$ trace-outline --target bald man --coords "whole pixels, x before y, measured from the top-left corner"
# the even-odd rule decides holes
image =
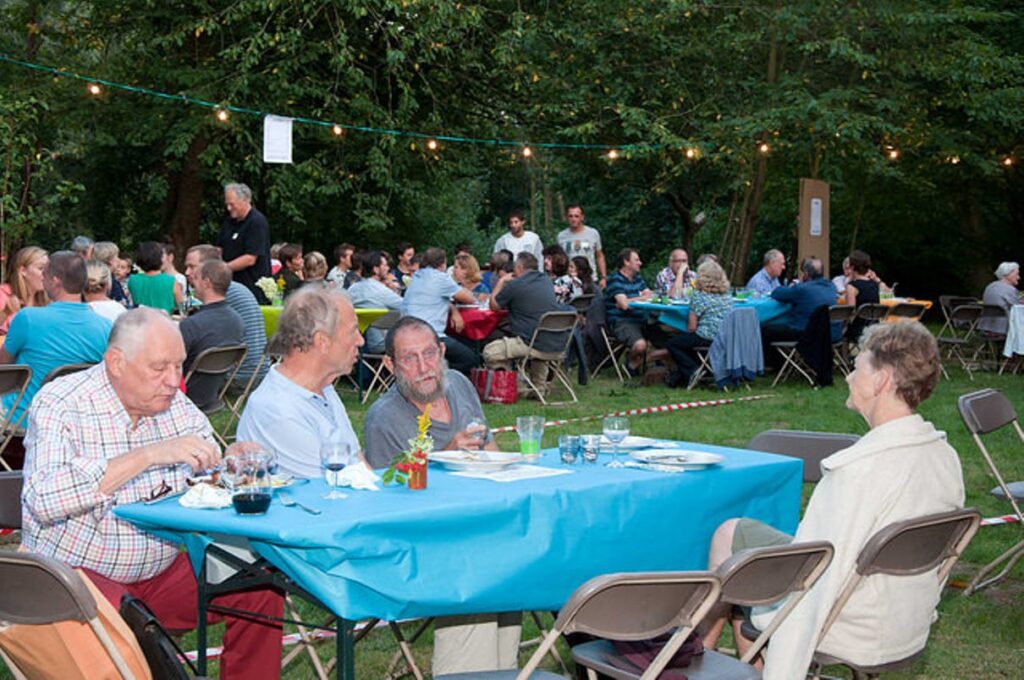
[[[82,569],[117,609],[126,592],[145,601],[167,629],[193,629],[197,616],[197,586],[187,555],[175,544],[160,539],[114,517],[114,506],[148,499],[167,491],[184,489],[187,475],[216,466],[222,459],[208,420],[179,389],[186,352],[180,332],[165,312],[142,307],[122,314],[114,325],[103,361],[94,367],[47,384],[37,394],[29,414],[23,492],[23,543],[25,548]],[[281,625],[228,617],[220,674],[221,678],[274,678],[280,675]],[[280,617],[284,608],[282,595],[266,589],[219,597],[222,606]]]

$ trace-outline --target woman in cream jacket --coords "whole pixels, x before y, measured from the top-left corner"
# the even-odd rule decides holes
[[[803,678],[816,649],[865,665],[881,664],[908,656],[925,646],[943,586],[935,571],[912,577],[870,576],[856,589],[824,639],[820,639],[821,627],[848,577],[853,573],[858,552],[877,531],[894,522],[962,507],[965,497],[959,458],[941,433],[914,411],[936,386],[940,370],[936,341],[920,323],[878,324],[864,332],[853,372],[847,378],[849,393],[846,405],[861,414],[872,429],[854,445],[821,461],[823,479],[817,484],[794,539],[749,519],[728,520],[715,532],[708,562],[712,570],[737,550],[782,542],[828,540],[836,547],[832,564],[771,638],[765,657],[764,678],[770,680]],[[754,610],[753,623],[763,629],[771,620],[774,610]],[[706,643],[713,646],[724,619],[706,637]]]

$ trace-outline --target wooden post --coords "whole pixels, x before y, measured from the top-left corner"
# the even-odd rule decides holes
[[[803,178],[800,181],[800,203],[798,237],[798,262],[807,257],[814,256],[820,258],[823,262],[825,278],[829,278],[830,249],[829,238],[830,231],[829,184],[823,181]]]

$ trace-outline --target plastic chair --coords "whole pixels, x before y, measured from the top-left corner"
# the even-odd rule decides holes
[[[976,509],[961,509],[893,523],[883,528],[873,536],[859,553],[854,573],[850,575],[832,607],[819,635],[819,640],[823,639],[833,624],[841,615],[846,602],[865,578],[877,574],[896,576],[915,576],[937,569],[938,582],[942,583],[980,526],[981,516]],[[922,648],[901,659],[875,666],[863,666],[838,656],[816,653],[812,665],[815,678],[819,678],[821,666],[840,664],[852,669],[856,677],[867,676],[873,679],[880,674],[910,665],[922,653]]]
[[[237,408],[227,402],[225,395],[246,356],[248,349],[244,343],[209,348],[201,352],[196,358],[184,379],[186,392],[196,379],[220,377],[221,383],[214,402],[201,406],[203,413],[209,416],[227,408],[235,415]],[[221,431],[214,430],[215,435],[223,445],[227,446],[226,435],[235,418],[231,416]]]
[[[740,659],[745,663],[752,663],[769,639],[830,564],[834,553],[833,545],[825,540],[745,550],[734,554],[716,570],[722,588],[720,600],[729,604],[746,607],[770,605],[788,596],[786,603],[775,615],[770,625],[756,635],[752,645]]]
[[[940,366],[944,376],[948,381],[949,377],[943,359],[948,360],[955,358],[973,382],[973,375],[970,362],[964,353],[965,348],[969,346],[973,340],[977,325],[983,310],[982,306],[977,304],[962,304],[948,312],[946,323],[937,334],[936,339],[940,347]]]
[[[360,352],[360,372],[365,368],[370,371],[371,379],[362,396],[362,403],[365,403],[374,392],[384,392],[391,384],[393,377],[383,363],[384,354]],[[369,328],[373,328],[386,334],[401,318],[401,312],[393,309],[370,324]],[[360,384],[362,377],[360,373]]]
[[[1019,504],[1024,503],[1024,481],[1007,482],[999,470],[981,437],[1009,425],[1016,431],[1020,442],[1024,444],[1024,433],[1018,421],[1015,409],[1004,395],[993,389],[984,389],[961,396],[958,400],[958,409],[967,428],[982,454],[989,469],[996,478],[998,485],[990,491],[992,495],[1010,504],[1019,521],[1017,526],[1024,529],[1024,515]],[[1002,579],[1024,555],[1024,541],[1023,539],[983,568],[970,583],[964,594],[968,595]],[[983,578],[1003,562],[1007,563],[998,575],[983,581]]]
[[[3,594],[0,598],[0,619],[9,623],[36,626],[68,621],[74,621],[88,624],[121,677],[130,680],[136,677],[106,628],[99,619],[96,600],[79,575],[66,565],[53,559],[36,554],[15,552],[0,552],[0,580],[4,585]],[[5,661],[16,669],[10,658],[5,654]],[[18,669],[19,677],[25,677]]]
[[[821,479],[820,463],[825,458],[856,443],[860,437],[850,434],[773,429],[761,432],[749,441],[746,448],[753,450],[790,456],[803,460],[803,481],[815,483]]]
[[[0,396],[13,392],[17,393],[10,407],[0,415],[0,436],[3,440],[0,444],[0,464],[5,470],[10,471],[11,467],[3,458],[3,454],[12,439],[16,436],[24,433],[18,431],[18,424],[12,422],[12,417],[23,397],[32,376],[32,369],[26,365],[1,365],[0,370]]]
[[[571,402],[551,402],[555,403],[576,403],[578,399],[563,369],[563,365],[567,358],[574,339],[574,332],[578,322],[577,313],[568,311],[546,312],[542,315],[531,337],[527,357],[517,360],[519,378],[537,395],[542,404],[547,404],[542,387],[534,384],[527,369],[529,361],[546,361],[552,369],[555,377],[567,390],[571,398]],[[547,352],[536,349],[536,344],[539,338],[552,336],[563,340],[563,346],[559,351]]]

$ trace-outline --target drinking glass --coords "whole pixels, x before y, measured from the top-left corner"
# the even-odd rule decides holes
[[[485,442],[488,428],[486,421],[482,418],[472,418],[463,429],[472,437],[478,448],[482,448]]]
[[[579,454],[580,444],[580,437],[575,435],[561,435],[558,440],[559,451],[561,460],[565,465],[571,465],[575,463]]]
[[[619,445],[629,434],[629,423],[628,418],[624,417],[613,416],[607,417],[603,420],[603,434],[613,445],[613,456],[611,461],[605,466],[615,468],[622,467],[622,463],[618,461]]]
[[[232,481],[232,504],[238,514],[247,515],[263,514],[268,510],[271,500],[272,487],[270,474],[267,470],[267,455],[259,452],[247,452],[233,456],[228,460],[229,476]]]
[[[321,446],[321,465],[325,470],[324,474],[325,480],[332,490],[322,495],[325,500],[346,499],[348,495],[338,491],[337,486],[339,474],[347,465],[351,457],[351,445],[346,442],[328,441]]]
[[[601,435],[588,434],[581,436],[581,443],[583,460],[588,463],[596,463],[598,458],[601,440]]]
[[[544,419],[540,416],[522,416],[517,418],[516,427],[520,443],[520,452],[527,460],[534,460],[540,456],[541,442],[544,429]]]

